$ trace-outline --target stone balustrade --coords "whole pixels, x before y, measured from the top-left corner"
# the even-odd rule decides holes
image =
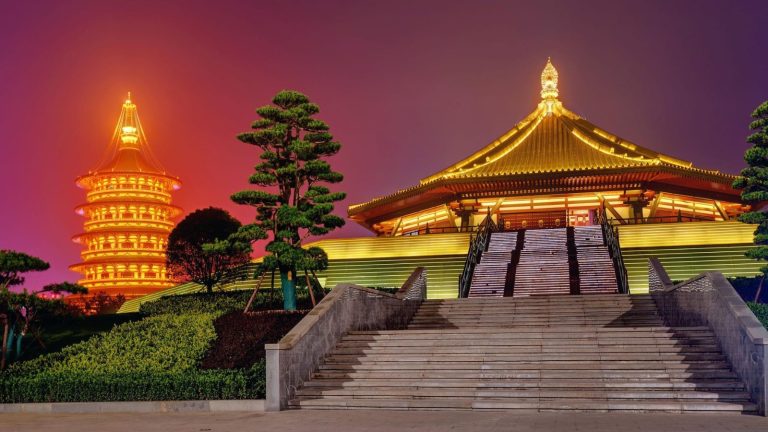
[[[722,349],[733,369],[744,383],[758,407],[758,412],[764,416],[768,414],[768,332],[751,311],[722,273],[718,272],[706,272],[681,283],[673,284],[664,268],[656,258],[650,258],[649,263],[649,288],[660,312],[669,326],[709,326],[713,331]]]
[[[333,349],[347,332],[358,330],[388,330],[405,328],[422,302],[426,297],[427,277],[425,268],[417,268],[398,292],[393,295],[380,291],[351,284],[339,284],[283,338],[277,344],[266,344],[267,379],[266,386],[267,397],[266,404],[266,411],[278,411],[286,408],[290,399],[295,395],[296,390],[304,381],[308,380],[326,355]]]

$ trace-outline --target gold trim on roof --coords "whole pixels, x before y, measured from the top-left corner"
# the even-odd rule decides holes
[[[418,190],[432,187],[436,182],[452,180],[460,181],[476,179],[480,180],[517,175],[576,172],[599,172],[662,168],[691,173],[723,177],[723,182],[730,182],[733,177],[714,170],[705,170],[694,167],[693,163],[656,152],[623,139],[596,126],[567,109],[557,98],[559,94],[558,85],[559,75],[549,59],[541,75],[542,100],[534,111],[509,131],[475,153],[443,170],[421,180],[418,185],[362,203],[349,206],[350,213],[378,202],[412,194]]]

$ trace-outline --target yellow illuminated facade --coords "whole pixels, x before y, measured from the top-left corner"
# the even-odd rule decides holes
[[[112,294],[124,294],[128,299],[171,287],[175,284],[165,266],[168,236],[174,226],[174,218],[181,214],[181,209],[171,204],[171,193],[181,187],[181,180],[165,173],[152,154],[143,131],[135,105],[129,96],[124,103],[114,134],[108,157],[97,169],[76,179],[77,185],[86,190],[86,203],[77,207],[76,212],[85,218],[84,231],[72,238],[83,247],[81,254],[82,262],[70,267],[75,271],[80,272],[84,277],[78,282],[88,288],[91,293],[102,291]]]

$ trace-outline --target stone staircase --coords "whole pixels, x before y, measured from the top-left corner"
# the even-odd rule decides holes
[[[488,250],[483,253],[480,263],[475,267],[468,297],[503,297],[504,294],[507,271],[511,259],[512,253],[515,249],[517,240],[517,232],[493,232],[491,236]]]
[[[345,336],[312,376],[297,392],[290,404],[291,408],[332,409],[510,410],[528,411],[669,412],[752,412],[756,409],[743,385],[730,368],[711,331],[705,327],[669,328],[662,323],[650,296],[613,295],[574,295],[519,298],[487,298],[425,301],[405,330],[355,331]]]
[[[579,269],[580,294],[610,294],[618,292],[618,288],[614,266],[607,247],[603,243],[602,227],[598,226],[574,227],[574,239]]]
[[[570,293],[570,282],[566,228],[554,229],[526,230],[525,241],[516,270],[515,276],[514,297],[523,297],[535,295],[566,294]]]

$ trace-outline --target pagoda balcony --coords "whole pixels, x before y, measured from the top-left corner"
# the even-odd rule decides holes
[[[125,220],[117,220],[91,221],[85,222],[84,227],[86,232],[90,233],[97,230],[107,232],[118,230],[129,229],[132,231],[137,230],[148,230],[152,231],[157,230],[169,232],[173,229],[175,223],[168,221],[134,219],[134,220],[127,219]]]
[[[163,204],[170,204],[171,200],[171,195],[167,192],[158,192],[126,190],[114,189],[116,190],[94,191],[90,191],[87,195],[87,201],[90,203],[109,201],[120,202],[132,201],[139,202],[155,202]]]
[[[162,260],[164,262],[166,258],[165,249],[149,249],[127,248],[118,248],[114,249],[108,249],[88,251],[81,252],[81,257],[86,263],[95,260],[108,260],[112,258],[119,258],[125,260],[130,260],[134,258],[154,258]]]

